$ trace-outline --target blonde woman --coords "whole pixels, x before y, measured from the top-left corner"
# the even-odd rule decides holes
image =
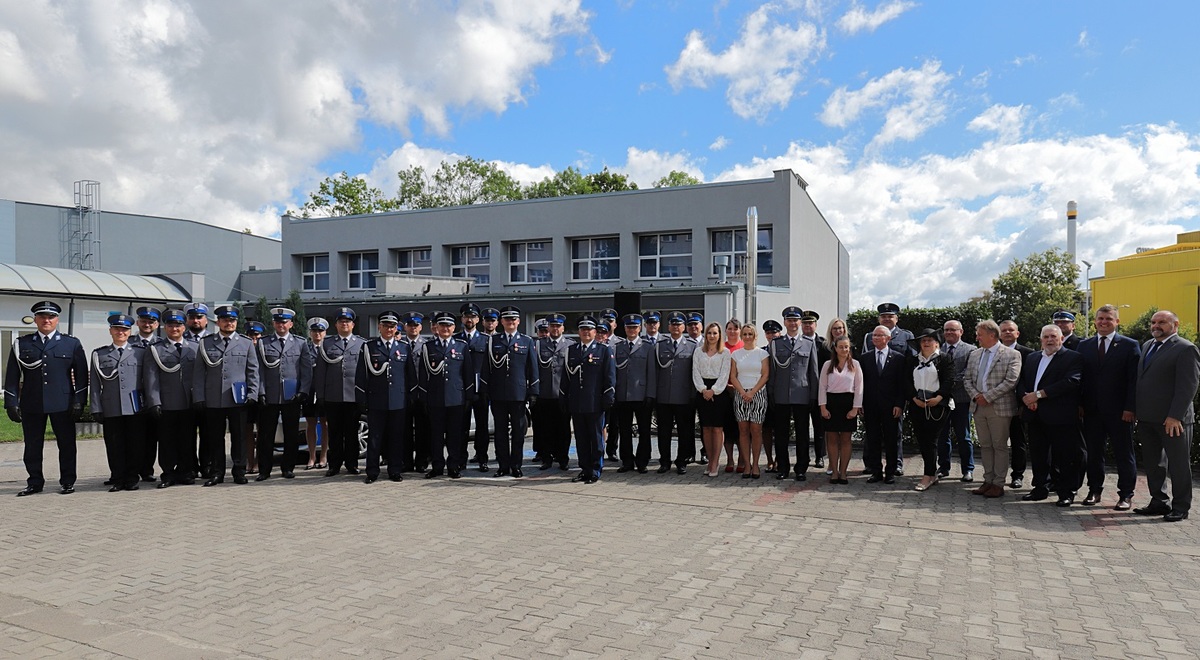
[[[756,347],[758,329],[749,323],[741,327],[740,338],[743,346],[731,354],[730,386],[735,392],[734,412],[739,428],[739,454],[744,478],[759,479],[760,475],[759,457],[763,446],[763,428],[767,407],[767,394],[765,389],[768,377],[768,354],[764,349]]]
[[[703,443],[710,460],[707,477],[716,477],[718,473],[720,452],[724,441],[724,426],[727,416],[732,412],[727,390],[731,365],[730,351],[723,344],[721,328],[717,323],[710,323],[704,330],[702,346],[693,353],[692,373],[694,385],[699,394],[697,406],[702,432]]]

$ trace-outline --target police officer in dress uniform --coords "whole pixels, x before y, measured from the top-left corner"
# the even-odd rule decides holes
[[[795,481],[804,481],[809,463],[809,409],[815,404],[818,388],[818,359],[815,342],[800,333],[800,323],[803,313],[799,307],[789,306],[782,311],[786,331],[768,344],[769,361],[768,393],[773,405],[776,458],[779,469],[778,480],[788,477],[790,462],[789,446],[790,426],[794,420],[797,438]]]
[[[468,421],[470,402],[474,399],[477,376],[476,353],[471,352],[467,341],[454,334],[455,318],[453,314],[443,311],[433,313],[435,337],[422,345],[412,358],[416,374],[416,394],[426,409],[429,419],[432,468],[426,474],[426,479],[441,476],[444,469],[452,479],[459,479],[467,464],[467,438],[465,425]],[[486,413],[483,427],[486,434]]]
[[[214,312],[218,320],[219,332],[204,337],[200,340],[193,372],[193,408],[203,412],[207,443],[210,453],[208,461],[212,468],[211,476],[203,485],[207,487],[223,483],[226,469],[226,455],[224,438],[227,428],[230,438],[230,454],[233,463],[232,474],[235,484],[246,484],[245,433],[247,403],[259,396],[259,372],[253,344],[249,338],[237,333],[238,310],[231,305],[217,307]]]
[[[183,311],[178,309],[165,309],[162,314],[165,336],[147,347],[142,361],[143,377],[146,405],[154,422],[154,436],[147,432],[147,442],[157,442],[159,464],[162,472],[158,486],[161,490],[177,484],[192,485],[198,470],[196,463],[196,413],[191,409],[193,376],[197,345],[183,338],[185,318]]]
[[[146,350],[129,342],[134,319],[122,313],[108,316],[109,330],[113,343],[93,350],[91,358],[90,377],[91,396],[90,405],[93,416],[101,418],[106,452],[113,483],[109,492],[138,489],[139,470],[144,458],[145,429],[143,375],[141,365]]]
[[[663,337],[660,333],[660,324],[662,316],[661,312],[654,310],[648,310],[643,313],[644,324],[645,328],[644,338],[653,344]]]
[[[560,393],[565,399],[575,433],[580,473],[571,481],[592,484],[600,479],[603,467],[605,414],[612,409],[615,400],[616,370],[612,348],[596,339],[597,320],[588,314],[578,320],[579,343],[569,346]]]
[[[380,474],[380,456],[386,456],[389,480],[402,481],[402,468],[410,454],[405,446],[407,423],[412,385],[415,381],[414,363],[411,359],[416,350],[409,342],[402,341],[396,336],[401,316],[393,310],[383,310],[378,317],[378,336],[365,342],[357,365],[356,386],[360,413],[366,412],[368,421],[368,438],[365,484],[376,482]]]
[[[424,472],[429,463],[430,454],[428,417],[420,405],[416,404],[409,409],[404,427],[403,447],[401,469],[406,472],[411,471]],[[425,319],[423,314],[410,310],[401,316],[405,335],[400,339],[408,344],[410,353],[415,353],[427,339],[421,335]]]
[[[669,335],[661,338],[654,344],[656,373],[655,378],[656,387],[653,396],[655,403],[655,414],[658,421],[659,475],[668,472],[671,466],[671,430],[677,431],[678,445],[675,462],[677,474],[686,474],[686,464],[695,458],[695,389],[692,379],[692,358],[698,344],[683,335],[685,317],[682,312],[674,311],[667,315]]]
[[[817,332],[817,323],[820,318],[819,313],[813,310],[804,310],[801,320],[801,333],[816,343],[818,362],[818,374],[825,363],[831,359],[832,351],[826,344],[825,338]],[[813,443],[814,467],[823,469],[826,453],[825,435],[823,421],[819,406],[813,406],[810,410],[810,420],[813,430]]]
[[[535,452],[541,454],[541,470],[549,469],[556,460],[564,470],[568,469],[571,434],[570,419],[565,400],[561,398],[560,393],[567,349],[576,342],[563,336],[564,314],[552,313],[546,317],[548,336],[536,340],[539,383],[538,402],[531,407]]]
[[[261,385],[257,424],[257,456],[259,471],[256,481],[268,480],[272,471],[276,429],[282,419],[284,451],[280,464],[282,476],[288,479],[294,478],[294,467],[299,444],[299,421],[302,411],[302,404],[307,400],[312,384],[314,357],[304,339],[290,332],[295,314],[294,310],[283,307],[271,308],[273,332],[259,338],[256,344],[256,353],[259,366]]]
[[[61,494],[73,494],[76,477],[76,436],[75,421],[81,416],[83,403],[87,400],[88,380],[87,359],[79,339],[57,332],[61,306],[51,301],[41,301],[31,306],[38,332],[18,338],[10,354],[4,376],[5,408],[10,420],[21,424],[25,444],[23,457],[28,476],[26,488],[18,492],[18,497],[41,493],[45,484],[42,466],[46,423],[48,418],[58,446]]]
[[[606,457],[613,464],[618,463],[619,459],[617,454],[620,444],[620,431],[614,414],[605,414],[604,436]],[[596,342],[606,346],[615,353],[615,346],[619,338],[613,336],[609,323],[601,321],[597,323],[596,332]]]
[[[309,463],[305,469],[326,468],[320,458],[322,454],[318,452],[318,444],[323,448],[323,452],[327,454],[328,440],[328,428],[323,411],[319,411],[319,407],[314,397],[313,385],[311,382],[303,408],[303,412],[306,419],[306,440],[309,450]],[[312,317],[307,320],[308,328],[308,339],[305,346],[313,359],[314,369],[313,380],[315,381],[315,370],[319,347],[324,341],[329,325],[328,321],[321,317]]]
[[[526,404],[536,405],[539,384],[536,347],[532,338],[519,332],[521,312],[516,306],[507,306],[499,310],[503,331],[489,337],[486,360],[482,368],[481,377],[489,397],[496,430],[495,444],[499,467],[493,476],[498,477],[509,475],[520,478],[525,436],[527,429]]]
[[[129,342],[133,346],[146,349],[159,339],[157,332],[159,328],[161,313],[153,307],[143,306],[135,310],[137,333],[132,333]],[[154,468],[157,452],[157,419],[146,414],[143,419],[145,430],[145,439],[143,443],[143,454],[136,470],[144,481],[155,482]]]
[[[646,473],[651,454],[651,441],[650,432],[656,383],[654,342],[640,336],[643,320],[642,314],[631,313],[621,318],[626,337],[618,341],[614,350],[616,373],[616,389],[614,412],[619,430],[619,441],[618,454],[621,465],[617,471],[623,473],[635,469],[642,474]],[[632,441],[633,423],[636,418],[638,429],[638,444],[635,452]]]
[[[353,310],[347,307],[340,307],[335,316],[336,334],[327,337],[318,348],[313,381],[314,393],[319,410],[327,418],[329,466],[325,476],[330,477],[338,475],[343,465],[349,474],[358,475],[359,444],[357,440],[359,415],[356,399],[355,377],[364,339],[353,332],[356,316]]]
[[[490,399],[481,380],[476,382],[476,389],[478,394],[476,402],[467,404],[475,410],[476,420],[476,433],[472,463],[476,463],[480,472],[488,472],[488,444],[492,437],[492,432],[487,430],[487,415],[490,410]],[[493,307],[487,307],[480,311],[480,338],[470,343],[470,349],[474,355],[477,369],[480,375],[488,358],[488,337],[496,334],[499,321],[499,310]],[[482,406],[484,411],[484,424],[480,426],[478,410]]]
[[[489,438],[488,423],[488,400],[478,389],[478,382],[473,382],[471,387],[475,393],[472,401],[465,404],[463,410],[464,418],[461,428],[464,443],[468,441],[467,435],[470,428],[470,417],[474,415],[475,427],[474,450],[472,462],[479,465],[480,472],[487,472]],[[466,343],[472,355],[472,362],[477,370],[486,355],[487,344],[486,339],[487,334],[479,326],[481,319],[481,310],[476,304],[468,302],[460,306],[460,315],[463,328],[452,336]],[[498,310],[489,309],[489,314],[494,311],[498,321]]]
[[[1077,350],[1082,338],[1074,333],[1076,322],[1076,318],[1074,313],[1068,310],[1059,310],[1052,315],[1052,321],[1061,331],[1063,339],[1062,346],[1072,350]]]
[[[136,316],[137,334],[131,334],[130,343],[145,349],[159,339],[158,332],[161,316],[159,310],[148,306],[141,306],[135,312]]]
[[[208,307],[202,303],[193,303],[185,308],[185,323],[186,327],[183,337],[196,346],[198,352],[198,344],[203,337],[213,333],[208,327]],[[195,463],[199,466],[199,475],[206,479],[210,478],[213,468],[208,462],[209,457],[214,453],[208,444],[208,435],[206,431],[206,415],[201,413],[196,417],[198,435],[197,454]]]

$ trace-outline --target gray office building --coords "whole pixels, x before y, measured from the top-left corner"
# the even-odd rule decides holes
[[[621,312],[652,309],[702,312],[708,320],[746,319],[753,308],[758,321],[776,317],[784,306],[793,304],[819,312],[824,319],[847,314],[849,301],[849,254],[807,193],[807,182],[789,170],[779,170],[771,178],[680,187],[330,218],[282,217],[282,293],[294,289],[301,293],[309,316],[326,315],[342,304],[357,309],[360,334],[374,334],[375,316],[384,308],[430,312],[439,308],[455,312],[464,300],[486,306],[519,305],[524,315],[522,329],[531,331],[532,321],[550,311],[566,312],[570,325],[576,315],[613,306]],[[752,304],[747,302],[747,254],[757,251],[757,275]],[[747,250],[747,208],[757,208],[757,243]]]

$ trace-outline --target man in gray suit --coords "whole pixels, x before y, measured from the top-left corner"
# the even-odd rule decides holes
[[[315,362],[313,389],[319,410],[327,420],[329,448],[327,477],[338,475],[344,465],[351,476],[360,474],[358,467],[358,429],[359,413],[356,401],[356,383],[357,365],[365,340],[354,333],[356,315],[352,309],[341,306],[335,316],[336,333],[327,337],[318,348]]]
[[[256,346],[262,387],[260,393],[257,424],[258,429],[257,454],[259,473],[255,481],[264,481],[271,476],[276,428],[282,418],[284,449],[280,467],[282,476],[287,479],[294,478],[294,466],[298,449],[299,423],[302,401],[307,398],[311,385],[314,357],[307,348],[306,341],[290,332],[295,312],[289,308],[278,307],[271,309],[274,332],[258,339]]]
[[[193,407],[204,412],[204,428],[210,453],[209,462],[212,468],[212,475],[203,485],[208,487],[223,483],[226,466],[226,456],[224,438],[227,428],[230,436],[230,454],[233,460],[232,473],[235,483],[246,484],[246,462],[245,439],[247,402],[259,396],[258,363],[254,353],[254,345],[248,337],[237,333],[238,310],[231,306],[222,306],[215,309],[219,332],[202,338],[198,344],[193,381]]]
[[[1150,321],[1153,340],[1145,342],[1138,370],[1135,400],[1138,436],[1143,446],[1143,458],[1151,500],[1146,506],[1134,509],[1139,515],[1162,515],[1165,522],[1176,522],[1186,519],[1189,514],[1192,487],[1190,457],[1194,418],[1193,400],[1200,380],[1200,353],[1192,342],[1178,336],[1179,319],[1173,312],[1162,310],[1155,313]],[[1168,473],[1172,483],[1172,492],[1169,500],[1165,483]]]
[[[786,479],[791,467],[789,449],[791,426],[794,420],[797,439],[795,481],[805,481],[809,460],[809,409],[816,403],[818,388],[818,356],[815,342],[800,333],[800,321],[804,312],[797,306],[789,306],[782,311],[786,331],[767,345],[769,357],[768,397],[772,405],[774,436],[778,469],[777,479]]]
[[[618,452],[621,465],[617,471],[623,473],[635,469],[642,474],[646,473],[651,454],[650,429],[657,384],[656,376],[654,342],[640,336],[643,318],[639,313],[624,314],[622,325],[627,336],[618,343],[614,351],[616,368],[616,401],[614,405],[614,412],[620,432]],[[634,419],[638,426],[638,444],[635,452],[632,439]]]
[[[156,422],[154,427],[158,437],[148,437],[149,442],[157,441],[159,462],[162,473],[158,486],[161,490],[176,484],[192,485],[199,469],[196,463],[196,414],[191,410],[193,373],[197,344],[188,341],[183,337],[185,316],[181,309],[167,309],[162,312],[165,336],[147,347],[143,367],[143,377],[146,394],[146,404],[151,416]]]
[[[1015,391],[1022,364],[1022,357],[1019,352],[1000,343],[1000,328],[992,319],[977,323],[976,334],[980,346],[969,355],[962,380],[982,450],[981,460],[984,472],[983,485],[972,492],[991,498],[1003,496],[1005,480],[1009,466],[1008,439],[1012,418],[1019,413]]]
[[[962,324],[957,320],[949,320],[944,323],[943,329],[944,341],[940,349],[954,361],[955,377],[952,389],[953,410],[951,410],[949,424],[943,426],[938,452],[939,476],[944,478],[949,476],[953,449],[957,445],[961,471],[961,482],[973,482],[974,461],[973,456],[973,445],[970,435],[971,398],[964,386],[964,379],[968,358],[976,346],[961,340],[963,332]]]
[[[108,319],[112,344],[93,350],[90,371],[90,386],[92,394],[90,404],[93,415],[102,419],[105,447],[111,474],[112,486],[109,492],[138,489],[139,469],[143,460],[145,436],[144,418],[141,414],[143,390],[140,362],[145,350],[132,344],[129,340],[134,320],[125,314],[113,314]]]

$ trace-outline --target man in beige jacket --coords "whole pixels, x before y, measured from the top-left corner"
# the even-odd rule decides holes
[[[1000,343],[1000,332],[997,322],[985,319],[976,325],[978,348],[972,351],[968,358],[963,384],[970,399],[971,412],[975,421],[977,437],[982,451],[981,462],[984,469],[983,484],[972,493],[994,498],[1003,496],[1005,478],[1009,467],[1008,438],[1011,419],[1019,413],[1017,398],[1014,393],[1020,375],[1021,357],[1019,352]]]

